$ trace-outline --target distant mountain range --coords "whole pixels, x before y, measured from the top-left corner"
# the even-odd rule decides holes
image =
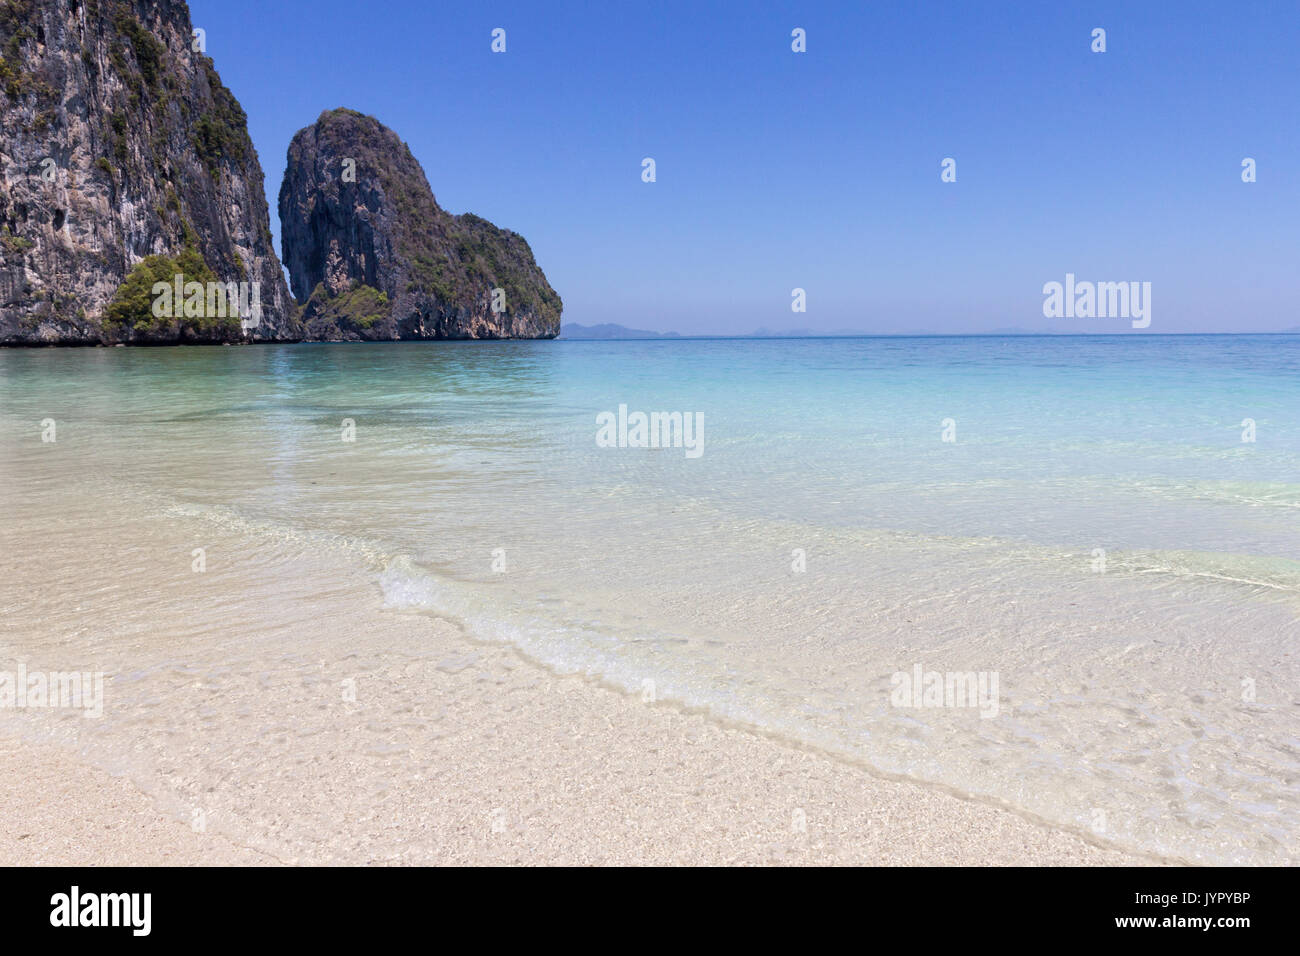
[[[681,334],[674,332],[663,333],[629,328],[616,324],[609,323],[587,326],[576,323],[562,323],[560,338],[575,340],[634,339],[681,338]]]
[[[776,331],[765,328],[758,329],[751,333],[720,337],[737,338],[805,338],[828,337],[894,336],[1052,336],[1088,334],[1122,334],[1128,330],[1106,333],[1095,330],[1037,330],[1020,327],[1003,327],[979,332],[941,333],[925,329],[912,330],[905,332],[874,332],[851,329],[839,329],[828,331],[801,329]],[[586,326],[575,323],[563,323],[560,338],[572,340],[657,339],[709,338],[720,336],[695,336],[672,332],[659,332],[629,328],[613,323]],[[1300,334],[1299,325],[1270,334]]]
[[[619,324],[609,323],[587,326],[575,323],[563,323],[560,337],[572,340],[637,339],[671,339],[715,336],[690,336],[675,332],[659,332],[625,327]],[[870,334],[857,330],[838,330],[823,332],[805,329],[778,331],[761,328],[752,333],[730,336],[738,338],[753,337],[759,338],[770,337],[785,338],[855,336]]]
[[[673,339],[710,336],[690,336],[675,332],[659,332],[625,327],[619,324],[609,323],[587,326],[576,323],[563,323],[560,338],[573,340],[652,339]],[[927,330],[916,330],[903,333],[871,332],[858,329],[840,329],[821,331],[807,329],[773,330],[764,327],[747,334],[741,334],[728,337],[741,338],[788,338],[847,337],[888,334],[919,336],[943,334]],[[1063,333],[1051,331],[1043,332],[1014,327],[967,334],[990,335],[1054,335]]]

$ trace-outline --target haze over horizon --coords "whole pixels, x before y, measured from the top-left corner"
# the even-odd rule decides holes
[[[493,3],[468,13],[398,0],[371,17],[338,0],[321,0],[310,19],[243,0],[189,4],[219,73],[243,105],[263,166],[277,250],[280,240],[275,204],[289,139],[326,109],[345,106],[374,115],[407,141],[445,209],[475,213],[524,235],[565,304],[564,321],[694,334],[749,334],[757,327],[874,332],[1129,331],[1125,319],[1045,319],[1042,287],[1071,273],[1084,280],[1152,283],[1152,332],[1284,331],[1300,324],[1300,290],[1294,210],[1300,207],[1300,132],[1276,121],[1299,102],[1300,9],[1285,2],[1131,10],[1116,2],[934,11],[923,7],[758,4],[744,13],[675,2],[606,15],[584,4]],[[957,182],[940,182],[941,161],[955,158]],[[491,52],[491,30],[507,30],[506,53]],[[791,30],[806,30],[807,53],[791,52]],[[791,312],[793,288],[807,290],[807,312]],[[1091,52],[1092,30],[1106,29],[1106,53]],[[1240,165],[1255,160],[1259,180],[1244,184]],[[640,178],[645,156],[656,160],[656,182]]]
[[[792,329],[772,329],[763,327],[747,332],[725,333],[683,333],[674,329],[654,330],[629,328],[618,323],[600,323],[589,325],[564,320],[560,337],[572,340],[611,340],[645,338],[681,339],[688,338],[842,338],[887,336],[908,337],[933,337],[980,336],[992,337],[1039,336],[1070,337],[1078,336],[1142,334],[1149,335],[1300,335],[1300,326],[1266,332],[1152,332],[1148,330],[1078,331],[1046,329],[1032,330],[1019,327],[1010,327],[954,332],[938,332],[928,329],[917,329],[901,332],[871,331],[851,328],[822,330],[804,328]]]

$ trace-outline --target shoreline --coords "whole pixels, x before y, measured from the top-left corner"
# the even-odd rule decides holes
[[[1099,845],[1003,809],[951,795],[927,784],[883,779],[853,765],[670,706],[652,705],[577,676],[556,677],[505,646],[477,644],[437,619],[439,657],[414,661],[382,650],[359,654],[347,669],[361,673],[354,721],[320,720],[322,707],[292,708],[294,721],[315,713],[318,726],[303,729],[316,740],[310,786],[280,772],[278,761],[203,794],[205,828],[195,833],[176,791],[150,796],[128,776],[114,774],[55,744],[16,740],[0,722],[0,767],[5,773],[0,865],[354,865],[521,864],[544,865],[1159,865],[1159,861]],[[429,618],[400,614],[396,629],[427,635]],[[401,740],[378,730],[396,719],[406,727]],[[332,695],[335,673],[315,684]],[[299,679],[319,667],[304,663]]]
[[[555,673],[509,644],[479,640],[443,617],[387,605],[376,556],[325,535],[300,537],[202,507],[179,507],[139,493],[115,494],[51,458],[49,482],[21,467],[15,489],[31,506],[4,524],[5,535],[40,547],[5,567],[6,620],[0,630],[0,666],[103,673],[103,718],[52,709],[0,709],[0,767],[9,772],[0,817],[0,865],[99,862],[116,865],[245,863],[432,865],[437,864],[1160,865],[1168,860],[1118,849],[937,785],[887,778],[839,758],[666,701],[651,704],[590,677]]]

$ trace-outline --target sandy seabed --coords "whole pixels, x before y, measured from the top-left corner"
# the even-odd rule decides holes
[[[914,782],[885,779],[860,766],[663,701],[647,701],[579,675],[557,675],[504,644],[481,642],[447,619],[386,607],[372,569],[271,539],[251,539],[240,530],[66,497],[4,522],[5,539],[28,560],[5,562],[0,652],[30,669],[99,669],[105,674],[102,718],[88,719],[76,711],[0,709],[0,865],[859,864],[940,865],[1153,863],[1017,814]],[[195,574],[191,557],[196,543],[205,547],[207,570]]]
[[[576,677],[557,678],[505,648],[476,646],[444,624],[442,659],[417,661],[369,652],[338,664],[278,674],[300,692],[285,698],[283,736],[271,735],[242,755],[243,769],[187,800],[155,799],[127,773],[113,774],[64,747],[0,737],[0,863],[7,865],[540,864],[675,864],[1098,865],[1151,863],[1009,813],[914,783],[881,779],[855,766],[665,705],[653,705]],[[152,773],[155,788],[208,757],[188,739],[175,752],[170,772]],[[359,673],[356,703],[339,700],[344,673]],[[290,737],[313,740],[310,754],[293,763]],[[250,715],[247,732],[260,735],[267,728]],[[398,626],[426,630],[429,622],[404,619]]]

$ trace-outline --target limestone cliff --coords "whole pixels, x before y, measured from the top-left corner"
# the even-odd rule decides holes
[[[305,303],[302,318],[308,339],[352,340],[503,338],[552,338],[558,335],[562,303],[536,263],[524,238],[470,214],[453,216],[439,207],[423,171],[404,141],[374,118],[348,109],[324,112],[314,124],[297,132],[288,150],[288,166],[279,197],[283,250],[295,297]]]
[[[97,344],[293,340],[302,334],[272,243],[261,170],[240,105],[222,83],[209,58],[197,50],[187,5],[179,0],[0,0],[0,344]],[[213,314],[157,318],[148,307],[149,281],[183,267],[187,280],[257,284],[261,307],[257,325]]]

